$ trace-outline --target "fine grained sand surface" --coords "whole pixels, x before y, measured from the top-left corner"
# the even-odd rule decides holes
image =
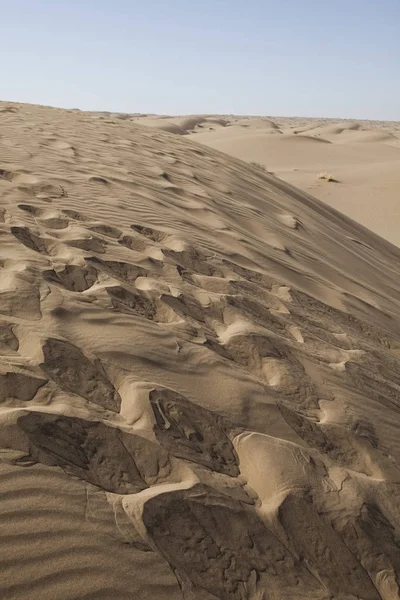
[[[400,247],[400,122],[358,121],[339,121],[331,119],[310,119],[296,118],[215,116],[183,117],[179,118],[142,116],[135,118],[137,122],[187,136],[191,139],[249,162],[256,162],[280,178],[310,193]],[[332,176],[330,181],[320,175]]]
[[[250,165],[181,136],[136,124],[129,116],[102,115],[17,104],[0,103],[0,480],[0,597],[9,600],[215,600],[394,600],[400,598],[400,250],[302,191]]]

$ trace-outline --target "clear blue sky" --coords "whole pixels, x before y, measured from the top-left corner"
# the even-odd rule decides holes
[[[90,110],[186,114],[198,112],[277,115],[320,116],[400,120],[400,0],[217,0],[66,0],[0,0],[0,53],[2,60],[0,80],[0,99]]]

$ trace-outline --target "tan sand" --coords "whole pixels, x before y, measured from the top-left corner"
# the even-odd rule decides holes
[[[0,394],[0,531],[1,597],[10,600],[287,600],[392,600],[400,598],[400,250],[311,196],[250,165],[194,142],[204,134],[187,134],[193,124],[177,120],[182,136],[139,125],[128,115],[94,114],[18,104],[0,103]],[[291,153],[298,147],[336,148],[340,145],[281,134],[272,121],[266,134]],[[400,149],[354,129],[362,152],[379,143],[388,157]],[[322,179],[316,188],[346,189]],[[347,171],[332,166],[332,173],[342,181]],[[343,135],[328,129],[320,137]],[[211,127],[229,131],[222,122]]]
[[[222,117],[172,118],[137,117],[137,122],[184,135],[196,141],[246,161],[257,163],[280,178],[308,192],[400,247],[400,123],[369,121],[337,121],[325,119],[273,118],[248,117],[244,118],[226,116]],[[325,173],[331,176],[331,181],[320,178]]]

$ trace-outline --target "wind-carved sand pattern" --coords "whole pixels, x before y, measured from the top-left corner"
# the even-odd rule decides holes
[[[0,114],[0,508],[3,524],[0,534],[1,597],[14,600],[165,600],[393,600],[400,597],[400,251],[307,195],[253,167],[166,131],[144,128],[117,116],[9,104]]]

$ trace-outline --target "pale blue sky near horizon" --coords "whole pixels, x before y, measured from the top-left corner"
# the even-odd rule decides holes
[[[0,50],[3,62],[0,84],[0,100],[32,103],[87,110],[173,114],[211,113],[400,120],[400,0],[247,0],[185,0],[113,0],[1,0]]]

